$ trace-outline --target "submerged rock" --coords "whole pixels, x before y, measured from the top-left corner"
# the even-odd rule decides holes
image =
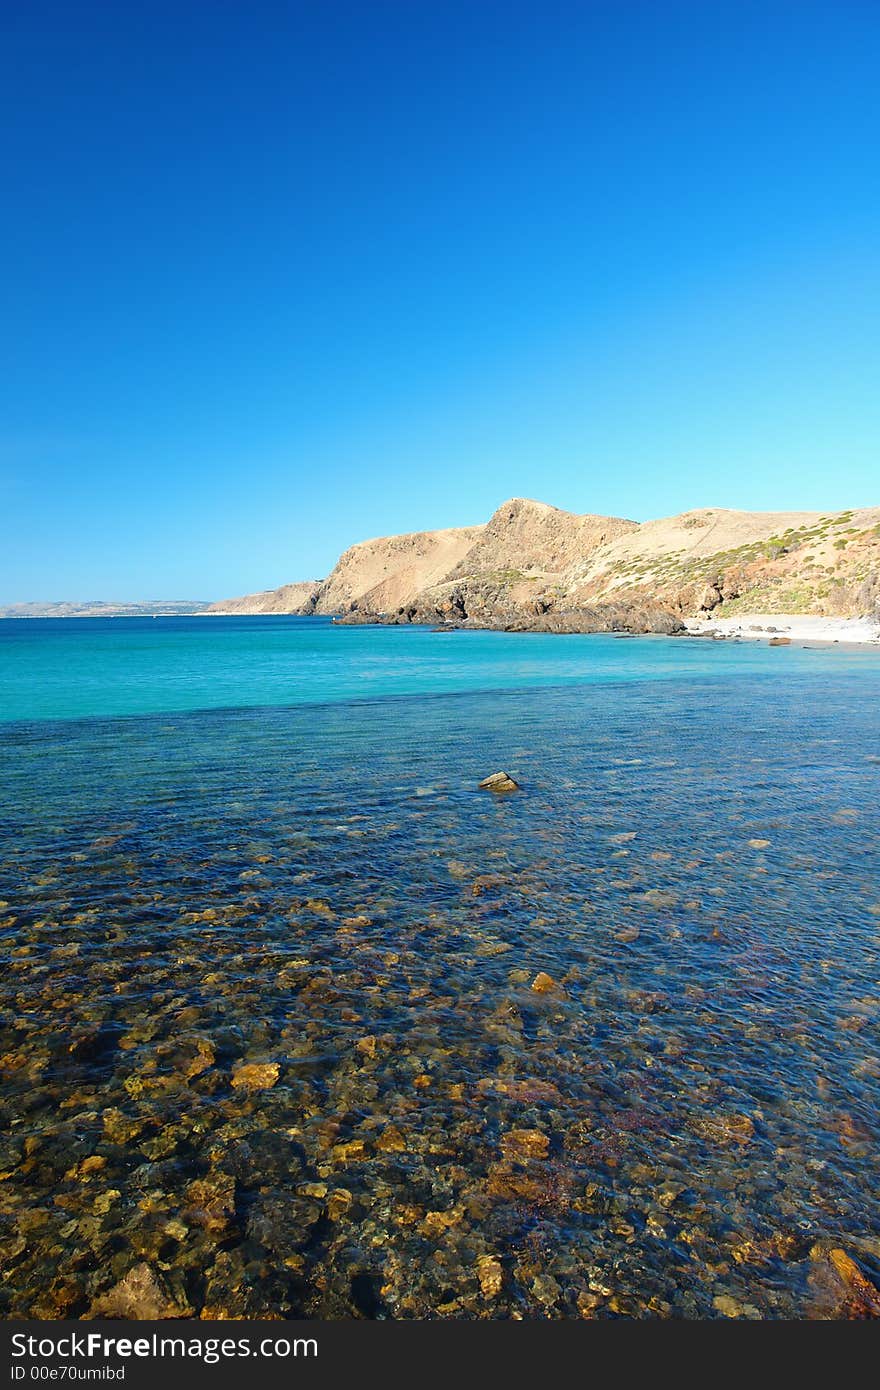
[[[280,1066],[276,1063],[253,1063],[239,1062],[234,1068],[231,1083],[234,1088],[249,1091],[270,1088],[277,1083],[280,1073]]]
[[[176,1303],[159,1277],[149,1264],[142,1262],[132,1267],[125,1276],[106,1293],[93,1301],[88,1314],[90,1318],[137,1320],[159,1320],[190,1317],[193,1309]]]
[[[859,1306],[872,1317],[880,1317],[880,1289],[866,1277],[854,1260],[843,1249],[835,1248],[830,1251],[828,1258],[835,1271]]]
[[[504,1156],[508,1161],[527,1162],[532,1159],[546,1160],[549,1146],[549,1139],[542,1131],[531,1129],[512,1129],[501,1137],[501,1146]]]
[[[235,1207],[235,1178],[223,1172],[212,1172],[204,1177],[195,1180],[186,1187],[183,1214],[187,1221],[202,1226],[210,1232],[226,1231],[232,1219]]]
[[[481,1255],[477,1261],[477,1274],[483,1296],[487,1298],[494,1298],[500,1293],[503,1280],[502,1264],[494,1255]]]

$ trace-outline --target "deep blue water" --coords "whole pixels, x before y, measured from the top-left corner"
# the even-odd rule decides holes
[[[157,1270],[177,1307],[241,1317],[275,1311],[324,1317],[843,1316],[858,1312],[826,1258],[837,1247],[880,1274],[880,999],[880,658],[875,654],[656,639],[565,638],[332,628],[320,622],[118,621],[4,625],[0,901],[3,973],[0,1205],[7,1228],[1,1301],[6,1315],[79,1316],[140,1260]],[[503,766],[523,789],[500,799],[476,789],[480,777]]]

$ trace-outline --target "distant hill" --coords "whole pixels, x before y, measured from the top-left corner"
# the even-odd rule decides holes
[[[320,586],[321,581],[300,581],[283,585],[278,588],[213,603],[203,610],[206,614],[219,615],[300,614],[314,611],[312,600]]]
[[[880,507],[830,512],[747,512],[708,507],[641,524],[620,518],[572,514],[529,499],[515,498],[504,503],[484,525],[401,535],[360,542],[345,552],[326,580],[295,584],[206,607],[205,613],[333,613],[347,622],[381,621],[578,631],[616,629],[672,632],[686,619],[710,615],[713,619],[759,613],[798,613],[831,616],[880,616]]]
[[[105,601],[62,601],[43,603],[23,603],[0,606],[0,618],[64,618],[87,617],[139,617],[195,615],[209,607],[206,601],[182,601],[147,601],[136,603],[116,603]]]

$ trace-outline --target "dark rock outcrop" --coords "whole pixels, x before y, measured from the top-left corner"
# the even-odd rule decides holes
[[[535,596],[527,608],[512,600],[508,588],[486,581],[464,581],[441,586],[392,613],[377,613],[355,605],[336,621],[345,624],[365,624],[418,625],[503,630],[515,632],[540,632],[564,634],[613,632],[673,634],[685,630],[681,617],[670,609],[651,603],[610,602],[580,607],[557,606],[557,599],[547,594]]]

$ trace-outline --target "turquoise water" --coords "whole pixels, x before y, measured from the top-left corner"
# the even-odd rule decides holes
[[[119,620],[3,624],[0,835],[0,1313],[45,1318],[93,1313],[136,1263],[148,1263],[172,1310],[208,1317],[857,1317],[866,1311],[828,1257],[839,1248],[880,1280],[880,654],[682,641],[333,628],[321,621]],[[504,798],[477,790],[479,778],[502,766],[523,785]]]
[[[47,719],[337,701],[398,695],[489,690],[596,682],[773,673],[784,660],[786,672],[804,674],[876,671],[880,666],[878,650],[769,649],[762,644],[681,639],[476,632],[435,633],[425,628],[335,627],[329,619],[271,618],[0,620],[0,720]]]

